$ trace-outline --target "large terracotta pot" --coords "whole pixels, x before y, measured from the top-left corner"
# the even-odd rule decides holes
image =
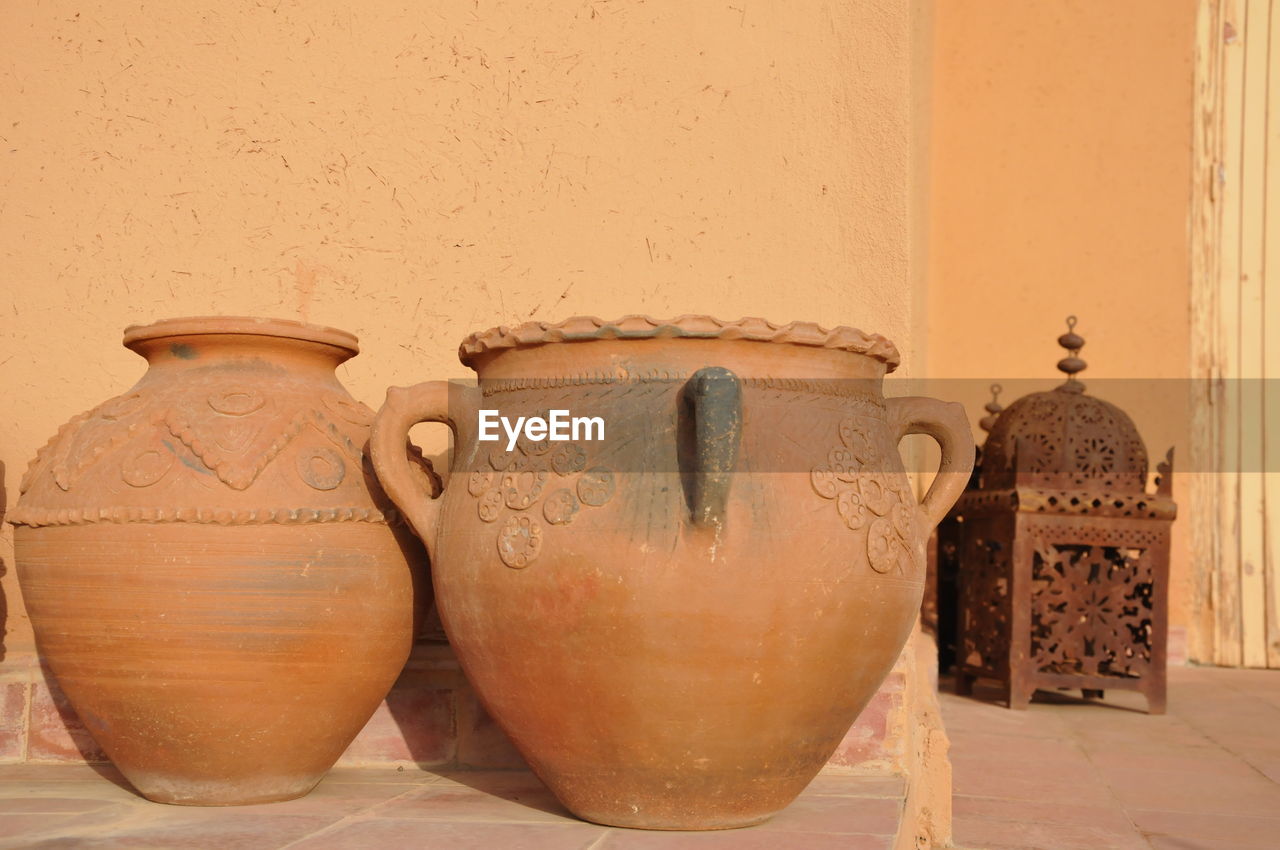
[[[18,577],[40,651],[86,727],[129,781],[152,801],[199,805],[259,803],[298,797],[316,784],[370,717],[404,665],[414,637],[416,573],[425,567],[421,546],[396,518],[364,458],[373,413],[338,384],[334,367],[357,353],[356,337],[343,331],[287,321],[237,318],[191,318],[126,329],[123,344],[147,359],[150,368],[134,388],[68,422],[30,465],[14,512]],[[433,474],[410,459],[401,445],[408,473],[430,490]]]
[[[579,317],[558,325],[535,323],[473,335],[462,344],[461,360],[479,373],[478,388],[435,382],[389,391],[370,444],[380,479],[432,551],[437,605],[462,665],[487,707],[537,773],[569,809],[584,819],[620,826],[671,829],[713,829],[757,824],[788,804],[821,768],[892,666],[910,632],[923,592],[926,536],[965,487],[974,449],[962,408],[925,398],[882,398],[882,378],[899,360],[890,341],[851,329],[686,317],[667,322],[629,316],[615,323]],[[603,441],[494,443],[477,441],[479,408],[514,419],[560,409],[605,420]],[[446,421],[455,432],[455,460],[449,483],[438,501],[412,478],[402,451],[407,430],[417,421]],[[895,446],[910,433],[928,433],[942,445],[942,475],[918,505]]]

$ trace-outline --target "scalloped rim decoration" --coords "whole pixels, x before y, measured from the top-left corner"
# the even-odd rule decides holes
[[[329,345],[349,352],[353,356],[359,353],[358,339],[354,334],[341,329],[286,319],[233,316],[203,316],[166,319],[143,325],[130,325],[124,329],[122,344],[132,350],[137,343],[172,336],[215,335],[249,335],[301,340]]]
[[[788,344],[839,350],[870,356],[885,363],[890,373],[900,364],[900,355],[894,344],[885,337],[844,326],[826,329],[812,322],[796,322],[780,325],[758,318],[744,318],[730,322],[703,315],[686,315],[673,319],[657,319],[642,315],[630,315],[610,322],[587,316],[573,317],[558,323],[528,322],[513,327],[501,326],[469,335],[459,347],[459,360],[468,366],[485,353],[559,342],[582,342],[607,339],[635,340],[650,339],[726,339]]]
[[[12,525],[34,527],[77,525],[100,523],[189,523],[225,525],[302,524],[334,522],[364,522],[382,524],[398,524],[402,519],[396,511],[361,507],[236,509],[149,507],[132,507],[96,508],[15,508],[7,519]]]

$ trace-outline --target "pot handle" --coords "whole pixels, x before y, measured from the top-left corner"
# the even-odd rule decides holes
[[[722,367],[707,367],[697,371],[684,386],[683,393],[692,440],[691,451],[685,462],[685,485],[693,526],[701,528],[718,528],[723,527],[733,470],[737,462],[742,436],[742,384],[732,371]]]
[[[926,397],[897,397],[886,399],[891,438],[895,445],[905,436],[911,434],[924,434],[933,438],[941,448],[941,463],[936,477],[920,504],[930,529],[938,525],[966,488],[974,465],[974,443],[965,410],[960,404]]]
[[[397,507],[405,514],[414,530],[428,548],[428,553],[433,559],[441,502],[415,474],[406,450],[410,428],[422,422],[439,422],[449,425],[457,442],[457,425],[449,410],[449,381],[430,381],[410,387],[392,387],[388,389],[386,400],[374,419],[370,441],[371,459],[380,484]]]

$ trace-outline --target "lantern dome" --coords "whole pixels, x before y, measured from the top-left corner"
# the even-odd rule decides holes
[[[1016,482],[1038,487],[1098,489],[1118,493],[1144,492],[1147,483],[1148,457],[1142,438],[1129,416],[1113,404],[1087,394],[1076,376],[1087,365],[1078,355],[1085,339],[1074,333],[1075,316],[1067,318],[1068,331],[1057,340],[1070,354],[1057,365],[1068,377],[1064,383],[1053,390],[1026,395],[1002,410],[994,403],[987,408],[992,415],[982,423],[991,430],[982,450],[982,488],[987,489],[1014,487]]]

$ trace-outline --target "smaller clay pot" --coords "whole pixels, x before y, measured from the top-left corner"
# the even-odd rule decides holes
[[[125,777],[148,799],[196,806],[260,803],[299,797],[314,786],[365,724],[396,678],[412,647],[416,608],[428,602],[424,554],[377,485],[364,453],[373,415],[338,383],[334,369],[358,351],[355,337],[343,331],[286,321],[222,317],[172,320],[126,330],[124,344],[147,359],[150,368],[134,388],[72,419],[38,454],[21,485],[22,495],[13,513],[18,574],[39,649],[84,724]],[[439,486],[428,466],[405,455],[421,487]]]

